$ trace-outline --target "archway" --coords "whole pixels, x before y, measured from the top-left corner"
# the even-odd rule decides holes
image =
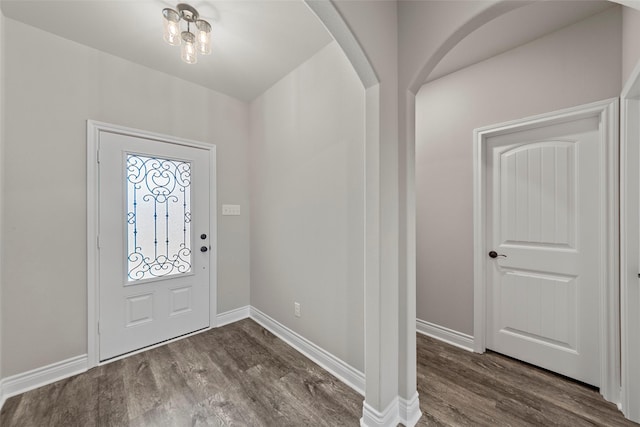
[[[400,89],[401,98],[406,99],[405,106],[401,105],[401,114],[405,135],[404,141],[405,145],[407,162],[405,166],[407,172],[404,191],[408,201],[406,205],[407,239],[412,239],[411,226],[415,232],[415,199],[411,199],[415,196],[415,149],[416,145],[415,126],[416,115],[415,106],[415,96],[427,77],[447,53],[462,40],[474,31],[494,19],[512,10],[507,7],[503,2],[496,2],[462,22],[456,29],[452,30],[448,36],[421,65],[419,69],[414,73],[412,79]],[[626,1],[611,1],[617,3],[640,11],[640,4]],[[407,259],[413,259],[409,253]],[[415,244],[409,246],[415,248]]]
[[[381,212],[380,137],[381,115],[380,98],[380,81],[364,50],[345,21],[331,1],[304,0],[317,16],[341,47],[356,71],[365,89],[366,126],[365,157],[365,289],[365,397],[361,425],[367,426],[404,424],[410,426],[414,425],[421,416],[415,382],[416,374],[415,354],[413,350],[406,352],[413,355],[413,362],[407,364],[410,377],[415,380],[408,399],[397,398],[398,380],[396,372],[389,373],[398,366],[393,362],[398,360],[399,346],[388,345],[388,339],[397,329],[397,320],[384,315],[384,309],[397,314],[397,307],[389,307],[389,301],[385,300],[380,268],[382,260]],[[414,340],[408,343],[407,349],[415,348],[415,324],[411,334]],[[390,393],[394,397],[388,402]],[[385,317],[386,325],[382,325]]]

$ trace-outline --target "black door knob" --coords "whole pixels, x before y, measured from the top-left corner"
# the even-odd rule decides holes
[[[207,238],[207,235],[205,234],[201,234],[200,237],[203,241],[204,240]]]
[[[495,251],[490,251],[488,254],[491,258],[504,257],[506,258],[507,256],[503,254],[499,254]]]
[[[200,248],[201,252],[207,252],[208,249],[207,246],[203,246]]]

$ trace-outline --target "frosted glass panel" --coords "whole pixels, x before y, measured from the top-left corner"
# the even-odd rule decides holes
[[[128,248],[127,252],[128,278],[129,282],[191,272],[191,206],[190,201],[191,163],[168,159],[129,154],[127,158],[126,176],[127,180],[127,234]]]

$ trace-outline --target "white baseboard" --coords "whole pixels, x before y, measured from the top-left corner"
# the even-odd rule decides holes
[[[360,421],[361,427],[395,427],[399,424],[409,427],[414,427],[422,415],[419,406],[419,397],[417,391],[412,398],[407,400],[398,396],[381,412],[377,411],[365,401],[363,405],[363,415]]]
[[[473,352],[474,344],[474,338],[471,336],[454,330],[428,322],[420,319],[416,319],[416,330],[420,333],[450,344],[468,351]]]
[[[396,427],[401,422],[399,414],[399,403],[398,398],[395,398],[381,413],[372,407],[365,401],[363,405],[363,415],[360,421],[361,427]]]
[[[215,327],[219,327],[236,322],[243,319],[250,317],[250,306],[248,305],[243,307],[242,307],[218,314],[216,317],[216,323]]]
[[[364,395],[364,391],[365,381],[364,374],[330,353],[275,320],[254,307],[250,307],[250,317],[255,321],[281,339],[286,343],[304,355],[335,376],[343,382],[362,395]]]
[[[411,399],[399,398],[399,412],[400,422],[406,427],[414,427],[422,416],[420,409],[419,398],[417,391]]]
[[[88,367],[88,359],[86,354],[71,358],[29,371],[8,377],[0,381],[0,410],[8,398],[57,381],[87,371]]]

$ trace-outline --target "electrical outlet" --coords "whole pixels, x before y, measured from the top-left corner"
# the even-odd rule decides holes
[[[300,303],[296,302],[294,302],[294,313],[296,317],[300,317],[301,315],[301,308]]]

